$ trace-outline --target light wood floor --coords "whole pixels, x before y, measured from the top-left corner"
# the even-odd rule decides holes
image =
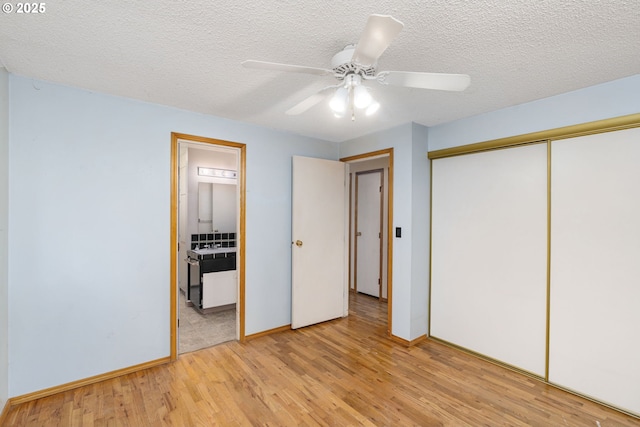
[[[386,305],[365,295],[351,297],[351,316],[295,331],[288,331],[250,340],[245,343],[231,342],[180,356],[176,362],[23,404],[12,409],[7,418],[7,426],[238,426],[258,425],[279,426],[321,425],[334,426],[440,426],[520,425],[535,426],[640,426],[639,420],[546,385],[540,382],[432,341],[426,341],[408,349],[385,338]]]

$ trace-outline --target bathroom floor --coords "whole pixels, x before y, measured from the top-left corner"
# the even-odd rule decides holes
[[[236,309],[231,309],[215,313],[203,314],[199,313],[196,309],[185,305],[185,296],[183,292],[179,290],[179,312],[180,326],[178,332],[179,339],[178,346],[178,353],[184,353],[193,351],[236,339]]]

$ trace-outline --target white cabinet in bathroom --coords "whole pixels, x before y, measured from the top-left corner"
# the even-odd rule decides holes
[[[189,267],[188,278],[189,285],[187,298],[197,310],[203,310],[218,307],[228,306],[237,302],[238,278],[236,267],[236,247],[217,247],[187,250],[187,255]]]
[[[224,271],[207,273],[202,275],[202,309],[218,307],[237,303],[237,270]]]

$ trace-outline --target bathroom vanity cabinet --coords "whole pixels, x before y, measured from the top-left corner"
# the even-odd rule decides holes
[[[188,285],[187,299],[199,310],[219,308],[232,305],[237,302],[237,280],[236,257],[236,248],[207,248],[203,249],[187,250],[188,276]]]

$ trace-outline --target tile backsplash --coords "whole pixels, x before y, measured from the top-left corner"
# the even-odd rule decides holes
[[[207,247],[236,247],[236,233],[202,233],[198,234],[191,234],[191,249],[201,249]]]

